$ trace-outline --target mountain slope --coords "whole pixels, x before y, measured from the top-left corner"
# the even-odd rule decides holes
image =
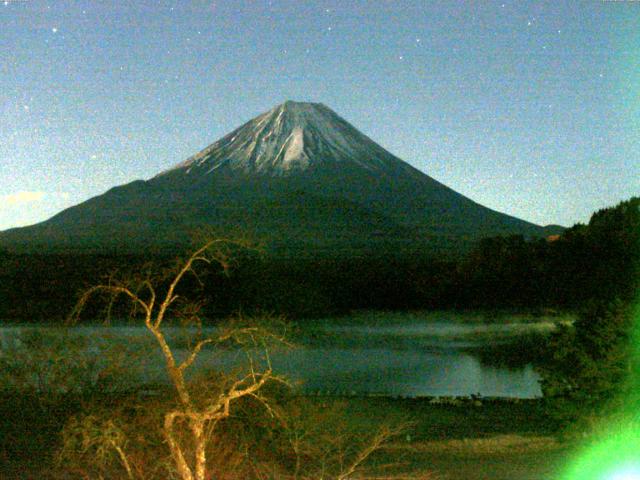
[[[541,236],[549,233],[541,227],[483,207],[424,174],[391,154],[324,105],[307,103],[285,102],[243,125],[192,157],[146,181],[137,181],[113,189],[65,211],[38,225],[0,232],[0,244],[13,249],[101,249],[135,251],[151,248],[170,248],[187,242],[189,230],[208,224],[222,230],[242,228],[265,240],[271,248],[292,252],[364,252],[382,248],[411,251],[464,249],[472,241],[483,236],[506,234]]]

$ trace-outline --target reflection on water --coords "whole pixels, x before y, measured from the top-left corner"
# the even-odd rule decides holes
[[[400,396],[456,396],[476,394],[487,396],[530,398],[541,396],[538,377],[530,365],[518,370],[486,366],[470,354],[457,351],[432,352],[415,350],[359,349],[302,348],[284,356],[279,356],[274,363],[276,368],[304,381],[304,390],[310,392],[319,391],[345,393],[379,393]]]
[[[324,333],[329,334],[320,345],[309,341],[291,350],[273,352],[271,358],[274,370],[299,384],[302,391],[310,393],[349,394],[380,394],[409,397],[422,396],[459,396],[477,394],[484,396],[530,398],[541,396],[538,377],[531,365],[512,369],[482,364],[469,345],[482,346],[488,337],[499,336],[503,342],[506,336],[520,334],[523,326],[503,325],[486,325],[478,326],[434,324],[430,325],[399,325],[378,327],[344,326],[326,328]],[[121,342],[136,350],[138,371],[145,382],[163,382],[166,378],[163,368],[162,358],[147,331],[137,327],[75,327],[71,335],[89,338],[95,344],[102,342]],[[214,352],[204,350],[193,368],[201,371],[207,368],[230,370],[242,360],[241,352],[231,350]],[[5,349],[15,342],[18,332],[30,330],[35,327],[8,327],[0,329],[0,347]],[[175,350],[176,356],[182,359],[187,352],[181,329],[169,330],[169,337],[181,347]],[[42,332],[65,332],[61,329],[40,328]],[[547,326],[528,325],[528,329],[546,329]],[[138,355],[147,347],[149,354],[142,356]]]

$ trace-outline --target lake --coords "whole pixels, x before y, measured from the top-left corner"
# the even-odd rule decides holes
[[[488,362],[482,352],[489,346],[495,349],[506,348],[527,335],[545,336],[555,328],[555,322],[547,320],[520,322],[501,321],[494,324],[465,323],[430,318],[426,321],[412,317],[396,317],[385,323],[377,312],[370,322],[360,318],[355,321],[345,318],[335,321],[326,320],[315,322],[312,327],[304,327],[295,348],[270,352],[270,358],[274,371],[286,376],[304,393],[342,395],[374,394],[405,397],[478,395],[489,397],[534,398],[541,395],[538,376],[531,364],[508,366]],[[0,344],[3,350],[21,347],[20,335],[36,335],[42,344],[53,345],[51,338],[65,337],[82,341],[83,350],[89,357],[104,348],[118,346],[127,352],[125,356],[136,366],[133,382],[164,383],[166,379],[160,354],[149,333],[142,327],[118,326],[82,326],[70,328],[50,327],[13,326],[0,328]],[[194,366],[194,371],[203,371],[208,368],[230,371],[244,359],[244,353],[235,349],[210,350],[202,352]],[[177,346],[174,351],[179,359],[187,353],[184,329],[168,328],[168,336]]]

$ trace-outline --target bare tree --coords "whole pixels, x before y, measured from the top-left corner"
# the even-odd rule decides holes
[[[241,398],[249,397],[259,401],[269,410],[269,404],[261,393],[264,386],[271,382],[285,382],[282,378],[274,374],[269,357],[268,348],[271,342],[285,343],[284,332],[278,332],[245,322],[237,322],[226,328],[217,329],[214,334],[204,336],[200,316],[202,304],[184,300],[177,290],[188,274],[201,283],[195,268],[198,264],[216,264],[227,271],[232,258],[230,248],[234,246],[246,247],[246,242],[223,239],[213,239],[205,242],[186,259],[159,277],[149,273],[138,277],[119,280],[112,277],[105,283],[94,286],[82,294],[71,316],[72,321],[77,320],[91,298],[99,294],[107,294],[109,312],[118,298],[123,297],[133,305],[132,314],[141,320],[154,339],[163,356],[165,369],[177,398],[176,404],[165,413],[161,429],[175,468],[180,480],[206,480],[207,476],[207,442],[219,422],[230,416],[232,405]],[[192,382],[188,381],[186,374],[206,348],[213,349],[229,342],[245,348],[248,367],[242,373],[232,377],[223,375],[214,394],[201,395]],[[181,317],[184,323],[197,326],[198,333],[187,354],[177,357],[164,328],[168,319]],[[127,465],[127,475],[132,476],[131,470]],[[257,351],[262,353],[255,359]]]
[[[134,474],[129,457],[126,452],[127,436],[115,420],[109,419],[104,420],[94,415],[87,415],[79,419],[73,417],[63,432],[63,443],[62,450],[58,456],[58,461],[61,463],[76,458],[76,450],[90,457],[90,461],[100,467],[104,467],[109,461],[111,456],[115,455],[121,466],[125,469],[128,480],[134,480]]]
[[[240,318],[216,329],[203,329],[201,316],[202,302],[189,301],[186,277],[198,285],[204,285],[196,267],[203,264],[221,267],[225,272],[230,268],[233,257],[232,247],[247,247],[247,242],[216,239],[206,241],[188,257],[160,274],[154,266],[142,268],[142,273],[118,279],[115,275],[83,292],[71,316],[72,321],[77,321],[93,296],[106,296],[106,315],[110,315],[113,309],[129,303],[132,317],[142,322],[162,354],[164,367],[175,395],[175,400],[142,399],[145,409],[161,415],[161,420],[153,415],[164,444],[168,447],[168,470],[159,457],[150,471],[138,452],[128,450],[135,441],[135,431],[115,413],[103,415],[90,414],[70,422],[65,433],[63,455],[73,456],[73,451],[80,450],[84,459],[103,469],[112,461],[132,480],[153,477],[186,480],[210,480],[214,478],[278,478],[296,480],[409,479],[432,479],[430,472],[416,472],[410,475],[394,473],[403,470],[396,461],[371,466],[376,456],[407,427],[406,422],[388,423],[364,433],[351,431],[349,420],[342,412],[323,417],[309,401],[303,409],[276,408],[265,396],[265,386],[273,382],[286,385],[286,381],[273,372],[269,354],[275,345],[289,345],[285,338],[286,324],[279,318],[271,319],[270,324]],[[258,401],[272,418],[271,437],[278,446],[270,455],[253,453],[243,448],[242,432],[233,431],[239,424],[238,412],[249,412],[249,418],[258,419],[257,411],[241,399]],[[230,348],[243,355],[246,361],[243,369],[230,373],[219,370],[212,372],[201,383],[193,380],[194,367],[204,355],[214,356]],[[180,347],[166,328],[170,321],[178,318],[183,325],[195,327],[195,335],[189,338],[187,353],[179,352]],[[229,435],[230,431],[239,434],[235,441]],[[260,442],[259,435],[251,441]]]
[[[402,418],[392,418],[382,419],[380,414],[375,420],[362,418],[356,419],[349,417],[344,402],[318,402],[302,399],[290,406],[285,419],[285,435],[291,451],[292,463],[289,475],[280,477],[295,480],[377,480],[426,480],[435,478],[432,472],[421,470],[408,472],[406,467],[397,456],[398,448],[394,448],[394,455],[389,455],[388,449],[402,436],[410,430],[413,424]]]

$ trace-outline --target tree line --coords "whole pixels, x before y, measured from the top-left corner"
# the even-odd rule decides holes
[[[352,257],[310,256],[285,258],[258,252],[242,252],[231,267],[229,275],[221,275],[221,267],[212,265],[208,269],[207,287],[203,292],[212,316],[225,316],[236,311],[276,313],[294,319],[343,314],[359,309],[404,310],[417,309],[442,309],[575,310],[591,299],[619,297],[628,300],[633,294],[638,271],[638,198],[633,198],[616,206],[595,212],[588,224],[576,224],[560,235],[542,239],[528,239],[522,236],[484,238],[469,252],[457,258],[435,258],[427,252],[409,257],[386,252],[371,252],[369,256]],[[109,272],[121,270],[137,271],[148,263],[169,265],[173,260],[171,256],[70,254],[15,254],[0,250],[0,318],[29,322],[55,321],[63,318],[74,305],[77,293]]]
[[[640,400],[638,393],[640,366],[637,334],[640,318],[640,298],[636,298],[640,285],[640,198],[633,198],[614,207],[595,212],[587,226],[576,226],[562,236],[569,245],[575,245],[570,258],[577,269],[580,265],[585,273],[576,287],[584,290],[585,302],[577,308],[578,315],[574,324],[561,327],[549,340],[543,361],[539,367],[542,379],[542,388],[551,416],[555,418],[560,428],[567,432],[596,432],[604,430],[613,423],[625,424],[637,417]]]

